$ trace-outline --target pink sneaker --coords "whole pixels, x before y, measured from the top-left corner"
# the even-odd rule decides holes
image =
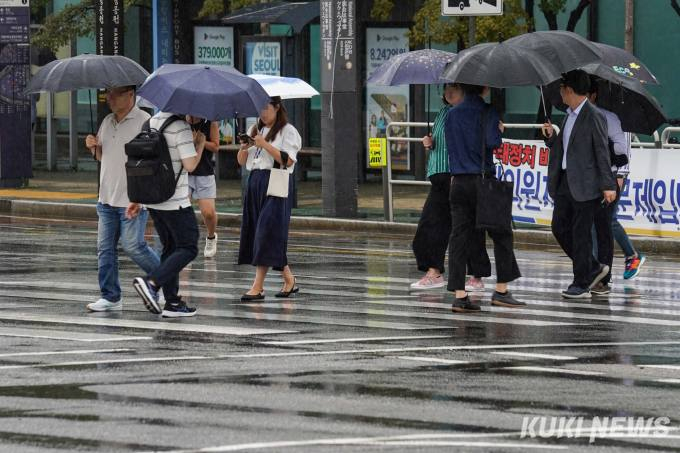
[[[479,292],[484,290],[484,286],[483,282],[481,278],[470,277],[466,283],[465,286],[465,290],[471,292]]]
[[[439,288],[446,286],[447,283],[441,274],[435,277],[430,275],[426,275],[417,282],[411,284],[410,287],[411,290],[425,290]]]

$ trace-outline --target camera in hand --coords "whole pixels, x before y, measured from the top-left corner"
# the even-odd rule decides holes
[[[240,142],[243,143],[251,144],[255,142],[254,141],[252,137],[247,134],[243,133],[240,133],[238,137]]]

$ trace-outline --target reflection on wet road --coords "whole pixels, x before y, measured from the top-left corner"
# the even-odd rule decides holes
[[[511,288],[529,306],[516,310],[489,306],[493,280],[481,294],[482,313],[461,315],[450,311],[451,298],[442,290],[410,294],[407,285],[418,277],[408,237],[336,232],[292,232],[289,257],[301,291],[291,299],[273,298],[282,284],[276,272],[269,275],[263,303],[240,303],[239,296],[250,287],[253,268],[235,265],[239,232],[222,228],[217,259],[198,258],[182,275],[182,294],[200,309],[196,319],[160,320],[146,311],[129,284],[138,271],[129,258],[120,258],[125,310],[115,313],[86,313],[84,305],[98,298],[95,222],[0,217],[0,451],[382,451],[676,451],[680,443],[680,292],[678,263],[667,257],[652,256],[638,279],[624,283],[617,265],[612,295],[587,301],[568,302],[558,296],[571,280],[569,261],[553,251],[523,250],[517,253],[524,277]]]

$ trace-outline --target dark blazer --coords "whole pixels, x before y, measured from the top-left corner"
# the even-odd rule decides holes
[[[606,190],[616,190],[616,181],[612,173],[608,144],[606,118],[587,100],[577,118],[572,128],[568,147],[566,175],[572,196],[577,201],[587,201],[603,197],[602,192]],[[560,183],[563,155],[563,136],[566,120],[562,124],[560,134],[553,134],[551,138],[545,140],[546,145],[551,149],[549,161],[548,176],[548,193],[554,200]]]

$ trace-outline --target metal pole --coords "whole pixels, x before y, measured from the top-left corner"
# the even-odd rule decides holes
[[[47,168],[49,172],[56,170],[56,164],[57,160],[56,151],[56,133],[53,116],[53,110],[54,97],[53,93],[47,93],[46,108],[46,157]]]
[[[473,47],[476,43],[476,23],[475,21],[476,17],[474,16],[469,16],[468,20],[469,22],[469,43],[468,47]]]
[[[77,91],[70,91],[70,98],[69,121],[69,157],[70,167],[74,170],[78,170],[78,156],[77,133]]]

